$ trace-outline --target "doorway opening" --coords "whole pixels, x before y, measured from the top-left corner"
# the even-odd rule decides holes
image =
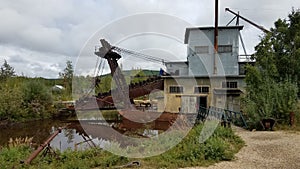
[[[198,106],[199,104],[198,110],[201,106],[201,108],[207,108],[207,97],[206,96],[202,97],[204,96],[200,97],[198,97],[197,100]]]

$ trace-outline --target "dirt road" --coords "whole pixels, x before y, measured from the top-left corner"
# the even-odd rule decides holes
[[[227,161],[218,163],[212,166],[206,167],[202,167],[188,168],[191,169],[256,169],[266,168],[279,169],[300,169],[300,132],[284,131],[257,131],[253,132],[244,130],[239,128],[234,128],[235,132],[246,142],[246,146],[242,148],[238,154],[236,154],[236,159],[232,161]]]

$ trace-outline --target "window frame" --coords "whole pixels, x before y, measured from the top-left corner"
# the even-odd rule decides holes
[[[197,94],[208,94],[210,91],[210,87],[208,86],[195,86],[194,89],[194,93]],[[203,93],[203,88],[207,88],[208,90],[204,92]]]
[[[232,50],[233,46],[234,45],[229,44],[231,45],[219,45],[218,48],[218,53],[232,53],[233,49]]]
[[[195,46],[194,48],[194,52],[197,54],[209,54],[209,46]]]
[[[170,86],[169,87],[169,93],[174,94],[183,93],[184,91],[184,90],[183,86],[176,86],[172,85]],[[176,90],[173,90],[174,88]],[[173,89],[171,89],[172,87]]]
[[[234,89],[238,88],[238,82],[236,81],[223,81],[222,84],[222,88],[225,88]]]

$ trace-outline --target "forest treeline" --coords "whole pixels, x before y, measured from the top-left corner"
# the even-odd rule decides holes
[[[73,66],[71,61],[66,61],[66,67],[59,74],[59,78],[55,79],[36,78],[20,76],[16,75],[14,68],[5,60],[0,69],[0,121],[6,120],[11,121],[25,121],[35,119],[39,119],[50,118],[56,114],[61,105],[57,104],[61,101],[75,100],[78,99],[87,93],[94,96],[96,93],[109,91],[112,87],[112,78],[110,74],[103,75],[96,78],[88,76],[74,76]],[[127,82],[130,83],[136,83],[147,79],[147,76],[151,76],[158,75],[158,71],[135,69],[123,72]],[[58,84],[61,88],[54,87]],[[74,89],[71,85],[75,85]]]

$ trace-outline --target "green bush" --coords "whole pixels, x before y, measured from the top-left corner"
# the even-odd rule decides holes
[[[214,134],[204,143],[199,143],[199,136],[203,127],[202,125],[198,125],[190,131],[190,133],[177,145],[166,152],[157,156],[150,157],[142,159],[131,159],[115,155],[111,153],[97,148],[81,151],[75,151],[69,150],[62,152],[57,152],[57,156],[49,156],[43,157],[40,155],[35,159],[32,162],[30,166],[22,165],[18,164],[20,160],[26,160],[32,151],[30,148],[22,146],[23,147],[6,148],[0,149],[0,168],[21,168],[21,166],[28,168],[64,168],[69,169],[80,168],[112,168],[125,165],[132,161],[140,161],[143,168],[174,168],[196,166],[206,166],[222,160],[230,160],[234,158],[234,154],[245,144],[238,136],[234,135],[233,131],[227,128],[217,127]],[[156,143],[158,145],[164,143]],[[152,146],[155,148],[156,144]]]
[[[160,155],[154,157],[150,157],[145,159],[146,165],[148,164],[155,168],[173,168],[195,166],[206,166],[222,160],[230,160],[234,158],[234,154],[237,153],[244,144],[244,141],[234,134],[232,130],[228,128],[217,127],[213,135],[207,140],[203,143],[199,143],[199,138],[203,125],[196,125],[189,133],[180,143],[173,148],[166,152]]]
[[[53,102],[52,100],[52,96],[49,89],[41,82],[39,81],[27,81],[23,86],[23,101],[25,108],[28,113],[28,115],[34,118],[42,118],[50,116],[50,113],[53,111],[52,106]]]
[[[100,149],[96,148],[93,148],[95,149],[91,149],[82,151],[77,151],[67,150],[63,152],[57,152],[57,157],[53,156],[53,157],[46,156],[46,159],[41,156],[40,156],[32,162],[32,167],[35,168],[47,168],[51,169],[54,168],[75,169],[86,169],[98,167],[101,168],[105,168],[128,163],[128,159],[125,157],[121,157]]]
[[[0,83],[0,93],[1,91],[0,100],[0,120],[8,119],[9,120],[16,120],[25,116],[26,116],[26,112],[24,112],[23,108],[23,94],[21,90],[21,83],[17,83],[17,80],[12,78],[8,78],[5,82]]]
[[[297,97],[298,89],[297,85],[289,80],[284,80],[277,82],[264,72],[257,67],[249,66],[247,67],[248,73],[246,79],[247,86],[246,88],[247,92],[245,97],[242,99],[243,107],[243,111],[246,112],[248,119],[248,123],[250,124],[250,128],[254,128],[259,129],[260,125],[259,123],[262,119],[267,118],[273,118],[278,122],[288,124],[289,120],[289,116],[290,112],[295,112],[297,105]]]
[[[14,147],[8,148],[8,147],[0,149],[0,168],[6,169],[13,168],[20,168],[20,165],[21,167],[20,161],[25,160],[30,154],[32,150],[32,149],[27,146],[17,146],[19,147]]]
[[[0,93],[1,91],[0,99],[0,120],[4,120],[7,119],[11,121],[21,121],[39,118],[45,118],[49,117],[54,110],[53,106],[52,95],[48,87],[46,87],[43,80],[26,78],[20,77],[12,77],[7,79],[4,81],[0,82]]]

